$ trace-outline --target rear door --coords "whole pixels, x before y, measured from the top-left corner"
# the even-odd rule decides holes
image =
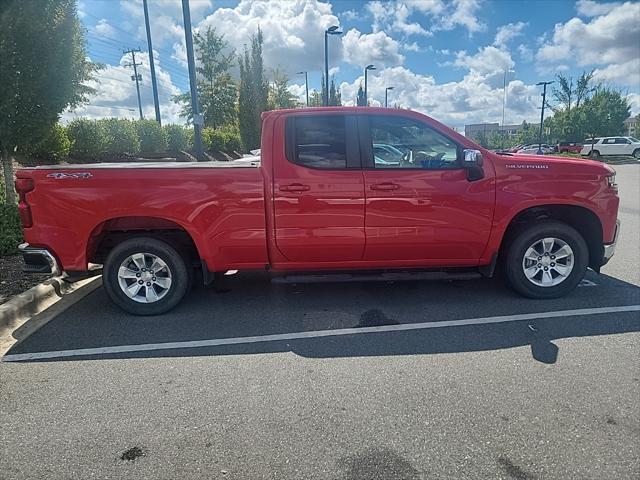
[[[462,168],[462,147],[455,142],[422,121],[398,115],[367,115],[360,118],[361,131],[365,133],[362,143],[366,201],[366,237],[365,260],[382,261],[418,262],[422,265],[452,265],[475,264],[483,253],[489,238],[493,215],[495,194],[491,168],[485,167],[485,178],[472,183],[467,178],[467,171]],[[394,156],[380,157],[373,152],[382,150],[399,152]]]
[[[599,146],[599,150],[601,155],[616,155],[617,146],[616,145],[616,138],[605,138]]]
[[[364,221],[364,181],[361,169],[356,121],[354,117],[335,112],[321,114],[311,113],[290,116],[286,119],[285,134],[285,150],[282,157],[274,157],[274,220],[276,245],[279,252],[290,262],[317,263],[355,261],[362,260],[365,244]]]

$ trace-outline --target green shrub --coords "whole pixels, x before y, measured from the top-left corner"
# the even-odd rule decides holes
[[[0,204],[0,256],[8,255],[17,253],[17,247],[22,241],[22,231],[18,211],[18,207],[15,205]]]
[[[81,161],[90,161],[96,159],[105,152],[107,141],[107,136],[103,122],[81,118],[71,121],[67,128],[68,136],[71,141],[70,156]]]
[[[203,129],[203,142],[206,150],[230,153],[235,151],[240,152],[242,148],[240,135],[238,129],[234,127],[224,127],[219,129],[207,128]]]
[[[189,137],[189,129],[180,125],[171,124],[163,127],[167,138],[168,150],[172,152],[177,152],[183,150],[187,150],[190,148]]]
[[[30,145],[21,151],[19,155],[27,161],[43,161],[47,163],[56,163],[69,155],[71,144],[66,128],[56,123],[47,135],[38,142]]]
[[[136,122],[140,143],[140,151],[143,153],[155,153],[167,151],[167,135],[158,122],[151,120],[140,120]]]
[[[140,140],[136,126],[136,122],[129,120],[112,118],[98,121],[103,125],[105,131],[106,141],[105,149],[104,153],[115,155],[129,154],[134,155],[140,153]]]
[[[205,150],[212,151],[222,151],[224,147],[224,135],[222,131],[218,129],[208,127],[203,129],[203,141]]]

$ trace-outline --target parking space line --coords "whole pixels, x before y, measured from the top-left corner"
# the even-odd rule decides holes
[[[628,305],[626,306],[604,307],[523,314],[474,318],[455,320],[362,327],[286,333],[254,336],[188,341],[114,346],[68,350],[37,352],[5,355],[1,361],[10,362],[84,356],[88,356],[162,350],[186,349],[290,340],[350,335],[417,330],[435,328],[488,324],[532,320],[629,312],[640,312],[640,305]]]

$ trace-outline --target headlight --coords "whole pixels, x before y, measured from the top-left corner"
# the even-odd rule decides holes
[[[617,190],[616,175],[614,172],[613,174],[611,174],[606,177],[609,188]]]

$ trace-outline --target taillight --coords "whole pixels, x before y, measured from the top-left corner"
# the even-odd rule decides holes
[[[15,183],[15,188],[19,196],[19,214],[23,228],[30,228],[33,224],[30,206],[28,204],[26,198],[26,194],[34,189],[34,181],[30,178],[16,178]]]

